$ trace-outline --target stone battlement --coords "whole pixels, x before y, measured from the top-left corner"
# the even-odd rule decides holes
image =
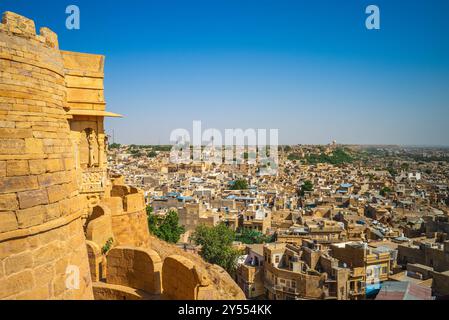
[[[40,42],[49,46],[49,47],[58,49],[59,45],[57,35],[53,31],[46,27],[40,27],[40,34],[36,34],[36,30],[34,21],[32,20],[12,12],[7,11],[3,12],[2,21],[0,25],[0,31],[8,32],[14,35],[36,40]]]

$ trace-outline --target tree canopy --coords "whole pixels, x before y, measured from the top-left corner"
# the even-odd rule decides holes
[[[152,208],[147,206],[148,222],[149,230],[152,234],[161,239],[168,242],[172,243],[176,243],[179,241],[180,237],[185,231],[184,227],[179,225],[179,218],[177,212],[173,210],[169,211],[164,217],[159,217],[152,213]]]
[[[391,188],[390,188],[386,186],[384,187],[380,190],[380,194],[381,196],[385,196],[390,193],[392,192]]]
[[[147,156],[150,158],[153,158],[157,156],[157,153],[153,150],[149,152],[148,152]]]
[[[300,189],[300,195],[303,196],[305,195],[305,192],[309,192],[314,190],[313,189],[314,187],[312,182],[308,180],[306,180],[303,184]]]
[[[235,232],[229,228],[223,223],[221,223],[216,226],[211,227],[204,225],[199,225],[191,236],[190,239],[196,244],[201,246],[201,250],[200,254],[207,262],[219,265],[225,269],[229,274],[233,275],[237,266],[237,260],[241,253],[240,251],[232,247],[232,243],[235,238]]]
[[[116,149],[121,147],[121,145],[117,143],[113,143],[109,145],[109,149]]]
[[[299,160],[301,159],[299,155],[295,153],[290,153],[287,158],[287,159],[291,161],[295,160]]]
[[[327,163],[337,165],[345,163],[351,163],[355,159],[343,149],[342,148],[338,148],[330,155],[328,155],[324,153],[320,153],[319,155],[313,154],[306,157],[308,164]]]
[[[246,180],[242,179],[239,179],[234,182],[235,183],[231,186],[231,190],[244,190],[248,189],[248,184]]]
[[[272,237],[264,235],[262,233],[255,230],[245,229],[241,229],[236,235],[235,240],[247,244],[259,244],[263,243],[272,242]]]

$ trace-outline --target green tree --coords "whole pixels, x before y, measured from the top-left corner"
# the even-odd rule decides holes
[[[242,179],[239,179],[234,182],[235,183],[231,186],[231,190],[244,190],[248,189],[248,184],[246,180]]]
[[[147,206],[148,222],[149,230],[152,234],[161,239],[168,242],[172,243],[176,243],[179,241],[180,237],[185,231],[184,227],[179,225],[179,218],[177,212],[171,209],[165,216],[160,218],[152,213],[152,208]]]
[[[296,160],[300,160],[300,156],[298,154],[294,153],[290,153],[287,158],[287,159],[291,161]]]
[[[146,155],[150,158],[153,158],[157,156],[157,153],[153,150],[151,151]]]
[[[394,177],[395,176],[398,174],[397,170],[394,168],[390,166],[390,167],[387,168],[387,170],[390,174],[390,175]]]
[[[245,229],[245,228],[238,231],[240,232],[236,234],[236,241],[239,241],[246,244],[259,244],[263,243],[272,242],[272,237],[264,235],[262,233],[255,230]]]
[[[190,239],[196,244],[201,246],[201,250],[200,254],[207,262],[219,265],[225,269],[229,274],[233,275],[236,269],[238,256],[242,255],[240,251],[232,247],[232,243],[235,238],[235,232],[229,228],[223,223],[221,223],[216,226],[211,227],[203,225],[199,225],[191,236]]]
[[[388,194],[392,192],[392,190],[388,187],[383,187],[380,191],[380,195],[382,196],[386,196]]]
[[[142,152],[138,149],[131,149],[130,152],[134,157],[138,157],[142,156]]]
[[[166,152],[171,150],[172,146],[170,145],[157,145],[153,146],[153,148],[154,151],[159,151]]]
[[[325,163],[333,164],[334,165],[338,165],[346,163],[350,163],[354,161],[354,158],[343,149],[342,148],[338,148],[331,154],[333,155],[328,155],[324,153],[316,154],[309,155],[307,158],[307,162],[310,164]]]
[[[308,180],[306,180],[303,184],[300,189],[300,195],[303,196],[304,196],[306,191],[307,192],[313,191],[313,187],[314,187],[312,182]]]
[[[121,145],[117,143],[113,143],[109,145],[109,149],[117,149],[121,147]]]

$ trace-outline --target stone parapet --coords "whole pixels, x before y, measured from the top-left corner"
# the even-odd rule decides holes
[[[84,233],[80,217],[83,207],[79,200],[78,188],[74,173],[72,145],[65,107],[66,92],[63,63],[56,34],[47,28],[42,28],[40,34],[36,34],[34,21],[10,12],[4,12],[0,27],[0,210],[0,299],[89,299],[93,297]],[[66,269],[73,264],[79,271],[80,281],[78,289],[69,289],[66,284]]]

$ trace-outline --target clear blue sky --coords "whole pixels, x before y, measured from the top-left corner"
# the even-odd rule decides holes
[[[368,143],[449,145],[449,0],[370,0],[287,1],[283,0],[156,0],[101,1],[69,0],[0,0],[0,11],[10,10],[34,19],[38,26],[47,26],[58,33],[61,49],[106,54],[105,86],[108,110],[126,115],[124,119],[107,119],[108,134],[114,127],[116,142],[142,144],[167,143],[172,129],[179,128],[192,129],[192,120],[201,120],[204,128],[278,128],[280,143],[327,143],[334,139],[342,143]],[[365,7],[370,4],[379,5],[381,13],[381,30],[370,31],[365,28]],[[70,4],[79,5],[81,12],[81,30],[65,29],[65,7]]]

